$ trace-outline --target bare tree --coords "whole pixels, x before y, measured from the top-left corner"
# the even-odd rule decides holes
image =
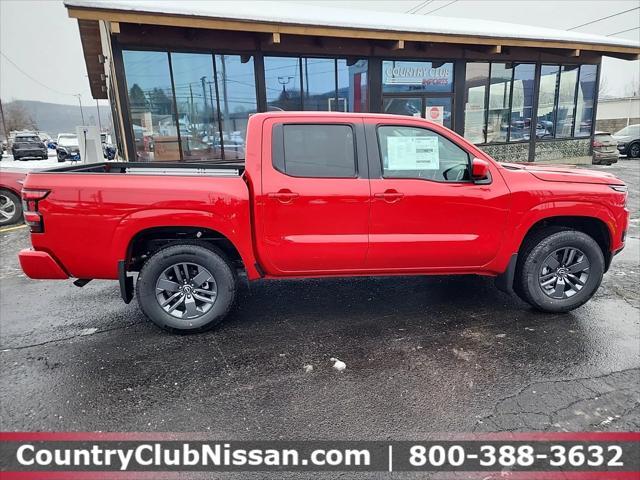
[[[598,92],[598,96],[599,98],[603,98],[610,97],[611,95],[610,87],[607,78],[603,75],[601,75]]]
[[[24,106],[16,102],[12,102],[4,107],[4,118],[6,122],[6,131],[23,130],[28,129],[33,130],[37,130],[37,123]]]
[[[635,74],[631,81],[626,84],[623,91],[625,97],[638,97],[640,94],[640,87],[638,78]]]

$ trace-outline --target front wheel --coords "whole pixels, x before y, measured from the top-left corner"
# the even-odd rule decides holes
[[[632,144],[631,144],[629,148],[629,155],[627,155],[631,158],[636,158],[640,157],[640,143],[636,142]]]
[[[586,303],[594,294],[600,285],[604,271],[604,257],[601,249],[593,238],[582,232],[571,230],[562,230],[539,234],[531,239],[524,247],[516,273],[516,292],[527,302],[539,310],[556,313],[568,312]]]
[[[193,333],[205,331],[220,323],[229,311],[234,303],[236,291],[236,276],[222,252],[199,245],[175,245],[163,249],[153,255],[145,264],[139,274],[136,287],[138,302],[146,316],[161,328],[176,333]]]

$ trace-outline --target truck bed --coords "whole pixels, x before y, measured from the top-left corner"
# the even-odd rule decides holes
[[[243,176],[245,166],[238,164],[105,162],[96,164],[68,166],[30,173],[25,180],[24,189],[48,191],[46,197],[38,202],[38,211],[42,218],[44,233],[31,234],[34,249],[53,253],[55,258],[70,276],[81,278],[117,278],[118,262],[125,259],[133,239],[143,231],[168,227],[186,227],[218,232],[240,245],[251,247],[249,192]]]

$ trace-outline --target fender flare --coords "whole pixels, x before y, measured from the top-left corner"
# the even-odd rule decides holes
[[[163,227],[192,227],[213,230],[227,238],[237,250],[247,270],[252,269],[255,261],[250,238],[241,237],[241,235],[250,235],[245,232],[240,232],[236,225],[229,220],[209,212],[195,210],[173,209],[146,209],[137,211],[123,218],[114,230],[111,252],[111,257],[119,260],[126,260],[132,239],[139,233],[148,229]]]

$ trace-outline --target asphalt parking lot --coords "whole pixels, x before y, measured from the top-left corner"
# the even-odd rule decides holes
[[[638,218],[640,162],[624,160],[614,167],[602,167],[627,181],[631,190],[630,207],[633,219],[626,249],[615,260],[594,300],[568,315],[537,314],[524,303],[495,289],[491,279],[475,277],[429,277],[259,282],[243,288],[237,306],[223,326],[212,332],[191,337],[165,334],[144,318],[135,304],[123,305],[116,282],[95,281],[80,290],[69,282],[28,280],[20,271],[15,253],[29,244],[26,228],[16,228],[0,233],[1,264],[0,273],[0,414],[2,430],[201,431],[220,439],[420,439],[430,432],[483,431],[640,430],[640,246]],[[342,373],[332,368],[331,356],[347,363]]]

